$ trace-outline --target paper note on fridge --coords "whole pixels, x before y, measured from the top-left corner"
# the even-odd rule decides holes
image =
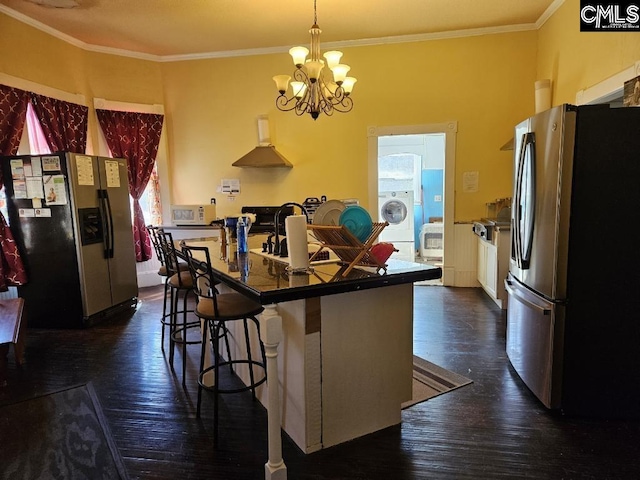
[[[46,176],[43,176],[43,182],[46,205],[66,205],[68,202],[66,191],[65,179],[64,175],[54,175]]]
[[[93,166],[92,159],[90,156],[85,156],[77,155],[76,158],[77,172],[78,184],[83,185],[94,186]]]
[[[25,177],[26,188],[26,192],[27,198],[36,199],[44,199],[44,191],[42,181],[42,177]]]

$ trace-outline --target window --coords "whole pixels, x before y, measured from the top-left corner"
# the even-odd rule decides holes
[[[32,154],[34,155],[51,153],[38,119],[30,103],[27,106],[27,113],[24,131],[19,148],[18,154]],[[0,211],[9,224],[9,219],[6,201],[5,187],[0,188]]]
[[[381,156],[378,159],[378,192],[401,191],[413,191],[415,205],[421,203],[421,170],[422,160],[420,155],[409,153],[400,153]]]
[[[157,155],[152,174],[143,194],[139,200],[139,203],[143,213],[145,224],[158,225],[162,225],[162,213],[161,196],[168,198],[168,192],[161,193],[160,176],[162,172],[166,172],[166,156],[167,156],[164,131],[161,137]],[[94,108],[100,109],[153,114],[160,114],[164,115],[164,109],[162,105],[152,105],[113,101],[99,98],[94,98]],[[98,125],[98,155],[111,155],[102,129]],[[134,199],[130,198],[131,207]],[[131,213],[133,219],[133,210]]]
[[[159,178],[157,164],[156,164],[143,194],[139,200],[139,203],[143,213],[146,225],[162,225],[162,211],[160,207]],[[130,196],[131,214],[133,219],[133,198]]]

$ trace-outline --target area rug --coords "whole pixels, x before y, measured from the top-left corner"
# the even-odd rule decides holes
[[[84,479],[93,480],[128,479],[121,456],[112,438],[93,387],[91,383],[13,404],[0,408],[0,478],[16,480],[39,479]]]
[[[438,366],[415,355],[413,357],[413,387],[412,400],[402,403],[402,408],[404,409],[464,386],[472,383],[472,380]]]

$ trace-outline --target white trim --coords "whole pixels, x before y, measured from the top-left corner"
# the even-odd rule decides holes
[[[95,109],[99,109],[130,112],[139,113],[160,114],[164,115],[164,106],[159,104],[144,104],[132,103],[108,100],[101,98],[94,98],[93,103]]]
[[[562,5],[566,0],[554,0],[536,22],[536,29],[541,28],[546,22]]]
[[[79,94],[75,94],[60,90],[54,88],[0,72],[0,83],[11,87],[20,89],[64,101],[79,104],[84,106],[88,106],[85,95]]]
[[[455,173],[455,163],[457,128],[457,121],[449,121],[444,123],[417,125],[391,126],[378,127],[374,126],[367,127],[368,147],[368,180],[369,202],[370,209],[377,208],[378,198],[378,136],[413,135],[439,133],[445,134],[444,218],[444,247],[443,286],[455,286],[455,259],[453,254],[455,243],[454,227]]]
[[[635,64],[616,74],[586,89],[581,90],[576,93],[576,104],[580,105],[598,103],[605,103],[622,96],[625,82],[640,75],[640,61],[636,61]]]
[[[459,30],[431,33],[362,39],[333,42],[322,42],[323,48],[328,50],[355,47],[396,44],[419,42],[487,35],[536,30],[536,23],[504,26]],[[170,55],[156,57],[158,62],[166,62],[223,58],[288,53],[291,46],[283,46],[226,51],[210,52],[194,54]]]
[[[112,48],[88,44],[60,31],[53,28],[8,7],[0,4],[0,12],[32,27],[79,48],[87,51],[91,51],[140,59],[154,61],[159,61],[161,57],[137,52]]]
[[[168,62],[248,56],[287,53],[291,46],[283,46],[223,51],[190,54],[168,55],[156,55],[89,44],[68,35],[14,10],[4,5],[0,5],[0,12],[32,27],[84,50],[157,62]],[[323,43],[324,47],[330,49],[346,48],[351,47],[396,44],[468,37],[536,30],[540,28],[553,13],[563,4],[565,0],[555,0],[535,23],[521,24],[493,27],[457,30],[442,32],[405,35]]]

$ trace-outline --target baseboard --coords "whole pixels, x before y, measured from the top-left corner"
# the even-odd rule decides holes
[[[155,286],[163,283],[163,277],[158,275],[157,271],[145,271],[143,272],[137,272],[137,280],[139,288]]]

